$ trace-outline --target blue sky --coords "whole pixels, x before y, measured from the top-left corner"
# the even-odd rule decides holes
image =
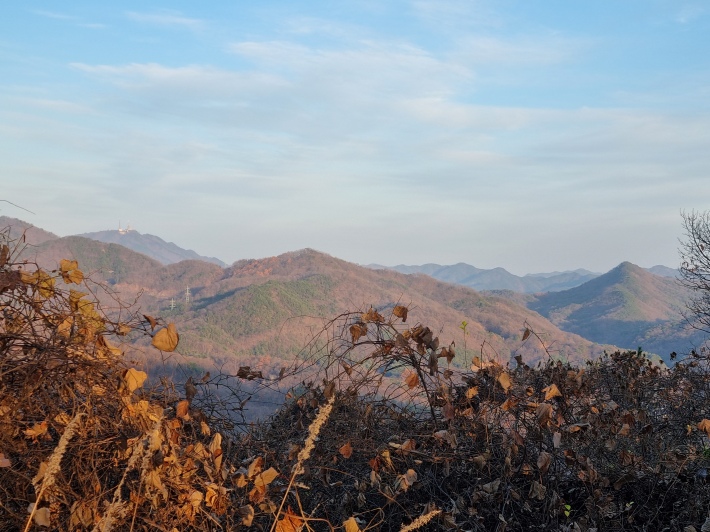
[[[0,203],[0,214],[21,218],[62,236],[117,227],[119,222],[227,261],[268,256],[308,246],[360,264],[468,263],[484,268],[503,266],[517,274],[582,267],[603,272],[625,260],[644,266],[677,264],[682,210],[710,209],[710,3],[654,0],[536,1],[531,0],[280,2],[255,2],[6,2],[0,11],[0,196],[33,211],[34,215]]]

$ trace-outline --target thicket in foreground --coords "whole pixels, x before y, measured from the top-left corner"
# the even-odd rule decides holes
[[[237,530],[400,530],[707,530],[710,486],[706,483],[710,461],[708,396],[710,375],[703,359],[688,359],[667,370],[653,365],[639,352],[615,353],[577,368],[552,360],[531,368],[519,357],[506,366],[480,353],[470,370],[456,369],[454,343],[443,346],[427,326],[407,324],[406,306],[344,314],[325,325],[296,364],[303,381],[275,416],[245,432],[230,431],[229,424],[190,381],[181,394],[168,382],[161,389],[143,390],[145,374],[127,364],[117,344],[125,335],[150,334],[155,345],[169,351],[178,342],[174,328],[127,313],[119,304],[108,319],[91,296],[71,288],[78,283],[89,289],[75,262],[63,261],[55,272],[20,270],[8,245],[0,249],[0,530]],[[260,372],[246,368],[237,378],[261,380]],[[526,330],[523,341],[534,341],[537,335]]]

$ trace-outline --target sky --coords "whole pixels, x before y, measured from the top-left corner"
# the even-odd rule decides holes
[[[358,264],[468,263],[480,268],[503,267],[516,274],[584,268],[602,273],[627,260],[647,268],[657,264],[677,267],[682,212],[710,208],[710,1],[650,0],[412,0],[180,2],[5,2],[0,9],[0,197],[30,211],[0,202],[0,214],[18,218],[62,236],[127,226],[226,261],[270,256],[309,247]]]

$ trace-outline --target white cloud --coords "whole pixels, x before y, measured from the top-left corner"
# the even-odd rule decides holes
[[[35,9],[31,12],[40,16],[60,20],[76,20],[76,17],[65,14],[46,10]]]
[[[172,10],[161,10],[154,12],[140,12],[130,11],[126,12],[127,18],[136,22],[168,27],[179,27],[195,31],[203,29],[206,25],[204,20],[186,17],[181,12]]]

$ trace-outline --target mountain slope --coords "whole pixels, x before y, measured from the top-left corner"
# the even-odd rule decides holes
[[[47,241],[59,238],[57,235],[34,226],[32,224],[18,219],[5,216],[0,216],[0,231],[4,228],[9,228],[10,240],[15,240],[21,238],[24,233],[25,239],[25,243],[29,245],[37,245]]]
[[[322,327],[325,321],[345,311],[367,310],[371,305],[386,315],[398,303],[410,308],[408,324],[423,323],[438,334],[444,342],[456,341],[463,361],[482,349],[487,356],[496,356],[505,363],[515,350],[530,364],[545,356],[543,348],[531,341],[521,345],[521,338],[526,323],[543,337],[553,353],[577,363],[600,354],[604,348],[575,335],[563,332],[537,313],[506,299],[481,294],[468,288],[441,282],[426,276],[410,276],[391,271],[377,271],[355,265],[312,250],[303,250],[265,259],[241,261],[226,269],[196,272],[191,282],[191,301],[185,302],[183,286],[175,283],[173,292],[164,289],[168,276],[155,269],[145,283],[140,301],[145,310],[175,322],[181,333],[181,352],[196,358],[214,358],[221,367],[233,369],[251,362],[263,364],[271,362],[275,366],[296,355]],[[468,322],[466,343],[470,352],[464,357],[462,332],[459,327],[463,320]]]
[[[687,350],[702,342],[703,335],[686,328],[681,312],[690,294],[671,278],[661,277],[625,261],[610,271],[578,287],[560,292],[552,292],[537,296],[527,305],[564,330],[578,334],[595,342],[610,343],[632,349],[640,346],[645,350],[666,357],[670,352]]]
[[[165,265],[179,262],[183,260],[200,260],[212,263],[222,267],[227,265],[217,258],[201,256],[192,250],[184,249],[171,242],[167,242],[159,237],[151,234],[142,234],[134,230],[121,231],[117,230],[108,230],[97,232],[85,233],[80,236],[106,243],[118,244],[148,256]]]

